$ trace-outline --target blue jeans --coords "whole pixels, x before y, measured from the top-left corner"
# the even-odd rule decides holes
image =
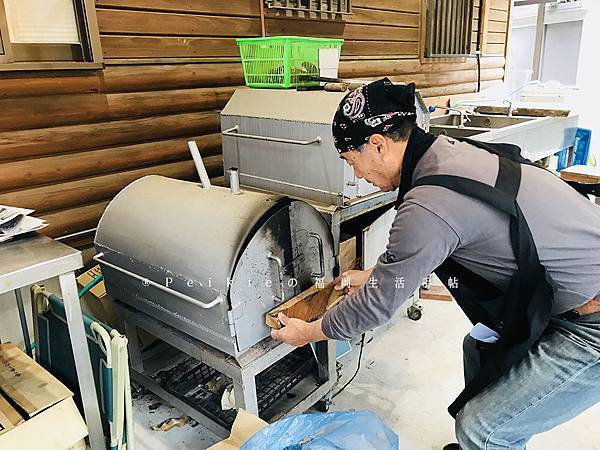
[[[456,435],[462,450],[524,449],[528,441],[533,435],[547,431],[571,419],[600,401],[600,313],[594,313],[569,321],[552,317],[548,330],[531,350],[526,357],[495,383],[489,386],[466,404],[456,418]],[[479,359],[474,339],[467,335],[464,342],[464,357],[465,379],[467,383],[479,370]]]

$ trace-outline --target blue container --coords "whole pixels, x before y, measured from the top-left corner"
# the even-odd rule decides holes
[[[590,152],[591,134],[592,134],[591,130],[582,128],[578,128],[575,135],[574,152],[573,165],[587,165],[589,157]]]

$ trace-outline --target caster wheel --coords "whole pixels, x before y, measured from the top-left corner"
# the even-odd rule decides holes
[[[411,305],[407,310],[407,314],[410,319],[416,321],[421,319],[422,315],[422,306],[418,305]]]
[[[313,406],[320,412],[328,412],[331,404],[331,400],[325,399],[321,399]]]

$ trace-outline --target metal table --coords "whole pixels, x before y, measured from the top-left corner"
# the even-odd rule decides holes
[[[26,346],[31,355],[29,335],[21,295],[18,289],[51,278],[58,277],[64,303],[69,332],[89,436],[92,450],[106,449],[92,369],[74,272],[83,266],[81,252],[40,234],[36,234],[31,237],[22,237],[0,245],[0,294],[14,291],[17,298],[17,303]]]

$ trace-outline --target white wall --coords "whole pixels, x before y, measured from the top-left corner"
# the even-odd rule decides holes
[[[600,157],[600,53],[600,0],[586,0],[584,4],[588,11],[584,20],[581,50],[577,79],[577,84],[581,90],[581,95],[577,105],[580,112],[580,119],[579,123],[581,127],[592,129],[592,150],[598,160]],[[600,159],[597,164],[600,165]]]

